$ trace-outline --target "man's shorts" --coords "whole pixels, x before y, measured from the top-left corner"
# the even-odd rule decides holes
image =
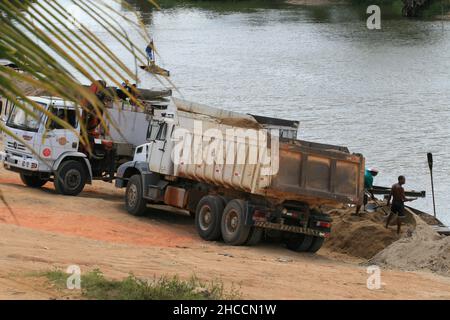
[[[399,218],[404,218],[405,216],[404,204],[401,202],[393,202],[391,208],[392,213],[396,214],[398,217]]]

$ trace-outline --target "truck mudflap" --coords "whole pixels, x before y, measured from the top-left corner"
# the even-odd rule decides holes
[[[299,233],[314,236],[325,238],[329,237],[329,233],[327,232],[320,231],[305,227],[288,225],[278,224],[280,223],[274,223],[262,221],[255,221],[253,225],[256,227],[283,231],[295,233]]]
[[[38,171],[38,161],[37,161],[33,159],[28,159],[21,157],[6,154],[5,152],[0,152],[0,162],[4,162],[5,168],[10,169],[8,168],[13,167],[25,170],[32,171]]]

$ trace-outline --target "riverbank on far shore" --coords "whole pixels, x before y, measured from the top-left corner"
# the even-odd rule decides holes
[[[331,5],[337,5],[348,4],[349,2],[345,0],[286,0],[285,2],[286,4],[304,6],[312,6]]]
[[[379,3],[372,3],[366,0],[358,2],[346,0],[285,0],[284,3],[288,5],[299,6],[333,6],[337,5],[360,6],[365,7],[374,4],[379,5],[383,12],[389,16],[395,15],[396,16],[402,17],[402,9],[403,5],[402,0],[393,0],[389,2]],[[450,21],[450,0],[445,0],[444,3],[435,3],[427,7],[425,7],[420,12],[418,18],[427,20]]]

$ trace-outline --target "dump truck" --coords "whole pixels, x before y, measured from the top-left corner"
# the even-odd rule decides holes
[[[117,168],[122,164],[133,159],[135,148],[146,142],[147,130],[150,111],[168,103],[167,97],[171,95],[171,90],[155,90],[139,89],[139,98],[144,107],[139,108],[127,99],[110,99],[105,105],[109,116],[103,119],[105,126],[98,125],[91,130],[92,135],[88,136],[91,148],[90,150],[79,141],[80,123],[85,111],[77,103],[64,100],[60,98],[43,96],[39,97],[27,97],[28,101],[21,101],[25,108],[20,108],[13,102],[3,98],[1,104],[3,114],[6,118],[5,127],[19,139],[7,135],[3,137],[4,149],[0,154],[0,159],[6,169],[19,173],[23,183],[30,187],[41,187],[49,181],[53,181],[56,191],[61,194],[76,196],[84,189],[86,183],[90,184],[94,180],[113,181]],[[69,129],[52,120],[43,112],[34,106],[29,100],[39,105],[45,110],[68,123],[73,129]],[[119,89],[110,87],[106,90],[115,91]],[[33,112],[37,117],[30,116]]]
[[[208,241],[223,239],[228,245],[252,245],[258,243],[264,236],[277,238],[285,242],[288,248],[296,251],[317,252],[330,232],[332,219],[322,208],[345,204],[362,204],[364,189],[364,157],[360,154],[354,154],[344,147],[297,140],[299,122],[255,115],[239,113],[190,102],[172,97],[166,109],[157,110],[149,120],[148,142],[136,148],[133,160],[122,164],[117,170],[116,187],[125,189],[125,207],[130,214],[141,215],[146,212],[147,204],[163,204],[187,210],[195,219],[195,226],[200,237]]]

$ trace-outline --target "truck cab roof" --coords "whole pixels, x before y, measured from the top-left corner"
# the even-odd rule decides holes
[[[50,104],[57,107],[62,107],[70,109],[74,109],[76,106],[75,102],[65,100],[61,98],[57,97],[45,96],[28,96],[27,98],[36,102],[46,104]]]

